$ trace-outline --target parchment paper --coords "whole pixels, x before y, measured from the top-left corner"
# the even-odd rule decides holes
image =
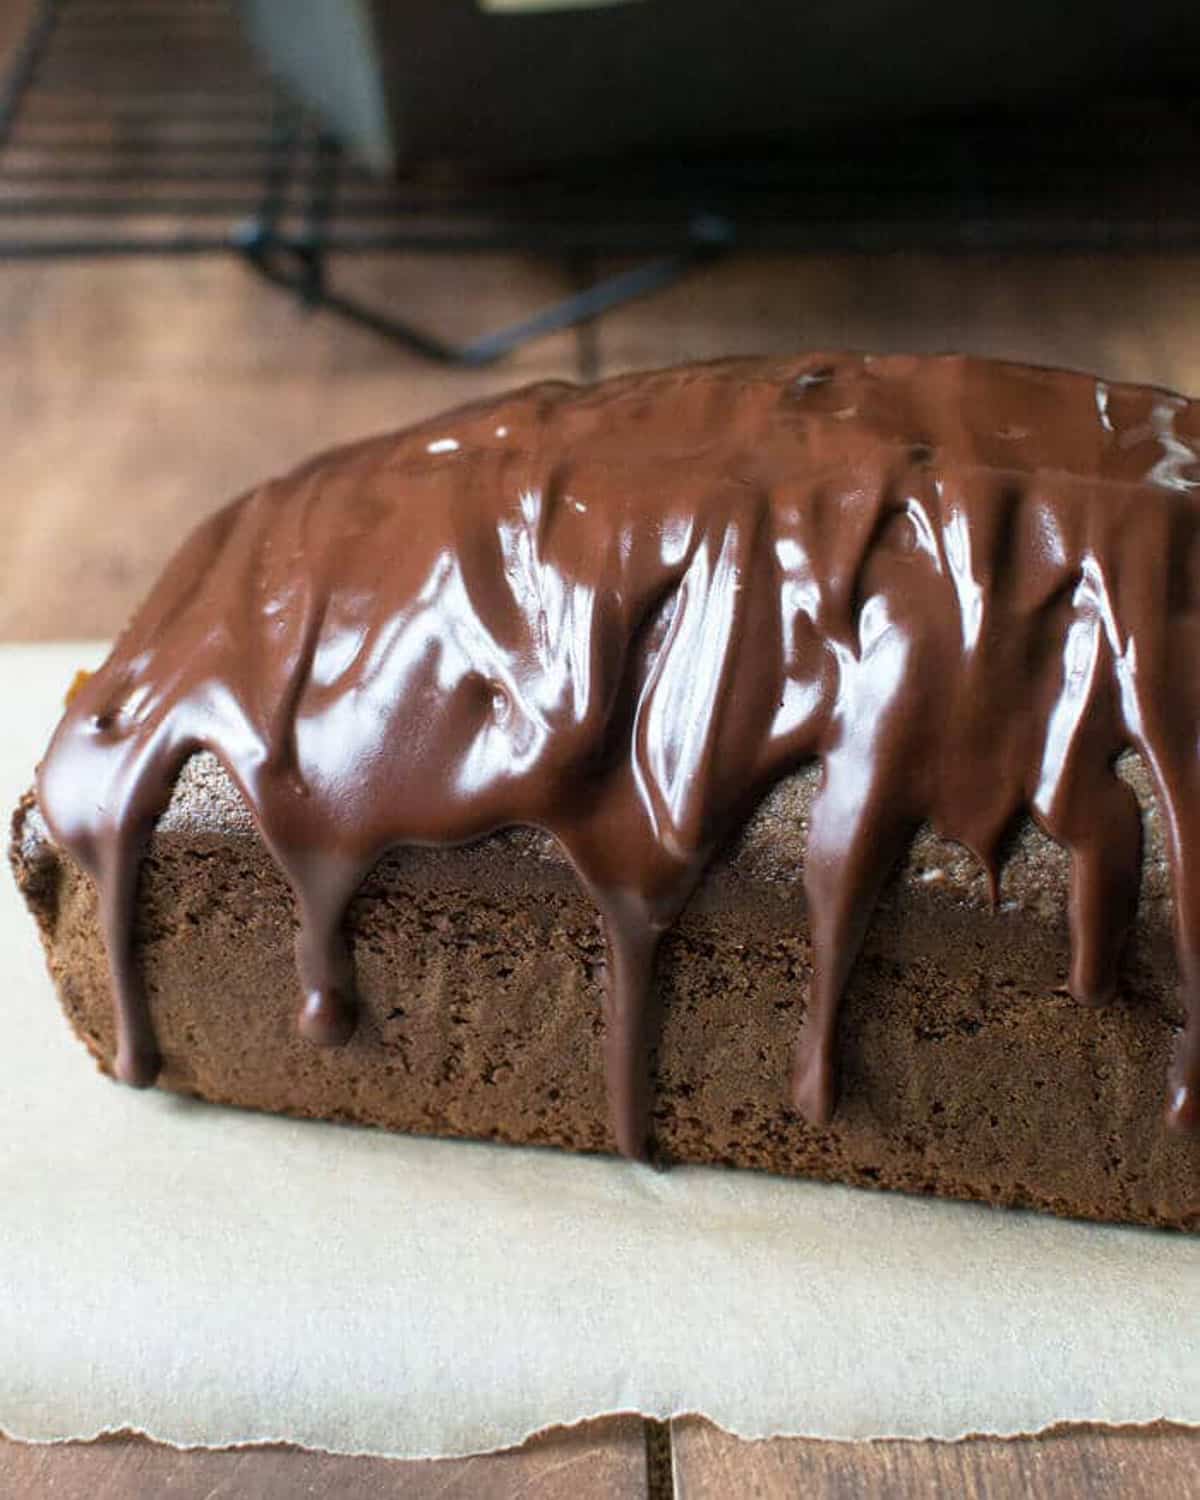
[[[933,1436],[1031,1431],[1061,1420],[1200,1422],[1200,1239],[706,1170],[648,1168],[546,1152],[425,1141],[240,1113],[120,1088],[99,1077],[61,1019],[29,921],[5,879],[0,912],[0,1429],[27,1439],[58,1439],[129,1427],[181,1445],[282,1439],[329,1450],[406,1456],[459,1454],[513,1444],[539,1428],[608,1411],[700,1412],[742,1435]],[[74,668],[99,658],[95,646],[0,649],[0,793],[9,807],[27,783]]]

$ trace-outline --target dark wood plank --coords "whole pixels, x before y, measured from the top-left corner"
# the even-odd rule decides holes
[[[223,1497],[252,1497],[256,1500],[335,1500],[376,1500],[403,1496],[405,1500],[544,1500],[647,1500],[646,1448],[640,1419],[618,1416],[537,1437],[519,1449],[483,1457],[450,1460],[395,1462],[377,1458],[337,1456],[278,1446],[224,1450],[179,1450],[128,1435],[87,1444],[29,1445],[0,1439],[0,1494],[15,1497],[53,1495],[56,1500],[213,1500]]]
[[[1200,1432],[1176,1427],[1068,1430],[1017,1439],[976,1438],[957,1443],[907,1442],[846,1443],[780,1439],[746,1443],[695,1417],[672,1423],[675,1500],[724,1500],[739,1494],[762,1500],[900,1500],[929,1495],[952,1495],[974,1500],[1189,1500],[1200,1497]]]
[[[930,352],[951,350],[1092,369],[1115,378],[1154,382],[1200,394],[1200,343],[1193,333],[1200,318],[1200,256],[1133,255],[1111,256],[876,254],[736,257],[704,267],[668,291],[604,318],[594,333],[600,373],[732,354],[785,353],[816,349]]]
[[[8,58],[12,56],[18,43],[25,33],[35,10],[36,0],[5,0],[0,6],[0,71],[4,68]]]
[[[309,314],[231,259],[0,266],[0,442],[3,446],[5,545],[0,551],[0,640],[114,634],[187,530],[208,512],[256,481],[286,469],[318,449],[400,426],[517,383],[576,374],[578,349],[573,334],[548,339],[496,370],[460,371],[434,365],[326,313]],[[375,301],[455,337],[512,320],[566,290],[563,272],[532,259],[498,255],[455,258],[430,256],[370,257],[345,263],[338,274]]]

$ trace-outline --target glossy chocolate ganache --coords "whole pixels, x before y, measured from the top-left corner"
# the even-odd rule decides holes
[[[297,898],[300,1031],[319,1045],[345,1042],[355,1026],[354,979],[341,919],[362,876],[391,845],[464,843],[510,824],[536,825],[558,839],[595,903],[608,944],[606,1055],[613,1127],[622,1152],[644,1153],[655,950],[718,848],[776,780],[814,756],[821,764],[803,877],[814,970],[790,1085],[795,1108],[819,1124],[834,1111],[837,1007],[881,887],[922,822],[971,849],[994,880],[1006,831],[1023,812],[1071,853],[1071,991],[1085,1004],[1109,1001],[1137,895],[1141,857],[1140,810],[1113,763],[1127,747],[1143,756],[1164,816],[1186,1016],[1167,1079],[1167,1123],[1182,1130],[1200,1118],[1200,403],[1078,375],[958,358],[825,356],[777,362],[737,361],[618,379],[590,388],[547,383],[321,457],[224,508],[190,537],[99,671],[76,693],[39,772],[38,797],[54,835],[96,880],[116,999],[121,1079],[149,1085],[161,1066],[132,936],[140,856],[183,761],[203,747],[225,764]]]

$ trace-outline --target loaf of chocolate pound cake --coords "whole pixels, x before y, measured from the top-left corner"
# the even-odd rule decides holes
[[[977,360],[832,356],[782,362],[736,361],[577,387],[543,385],[320,458],[220,511],[186,543],[97,674],[79,685],[14,825],[13,861],[70,1020],[106,1072],[228,1103],[407,1130],[720,1163],[1178,1228],[1200,1228],[1200,676],[1200,409],[1164,392]]]

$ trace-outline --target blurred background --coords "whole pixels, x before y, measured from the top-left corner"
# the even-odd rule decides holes
[[[0,640],[112,634],[190,524],[240,490],[322,447],[410,421],[513,384],[553,377],[584,379],[687,359],[825,348],[956,350],[1075,366],[1200,393],[1200,121],[1194,96],[1200,37],[1197,7],[1166,0],[1082,6],[1013,0],[1001,7],[895,0],[740,0],[0,0],[0,445],[5,546],[0,550]]]

